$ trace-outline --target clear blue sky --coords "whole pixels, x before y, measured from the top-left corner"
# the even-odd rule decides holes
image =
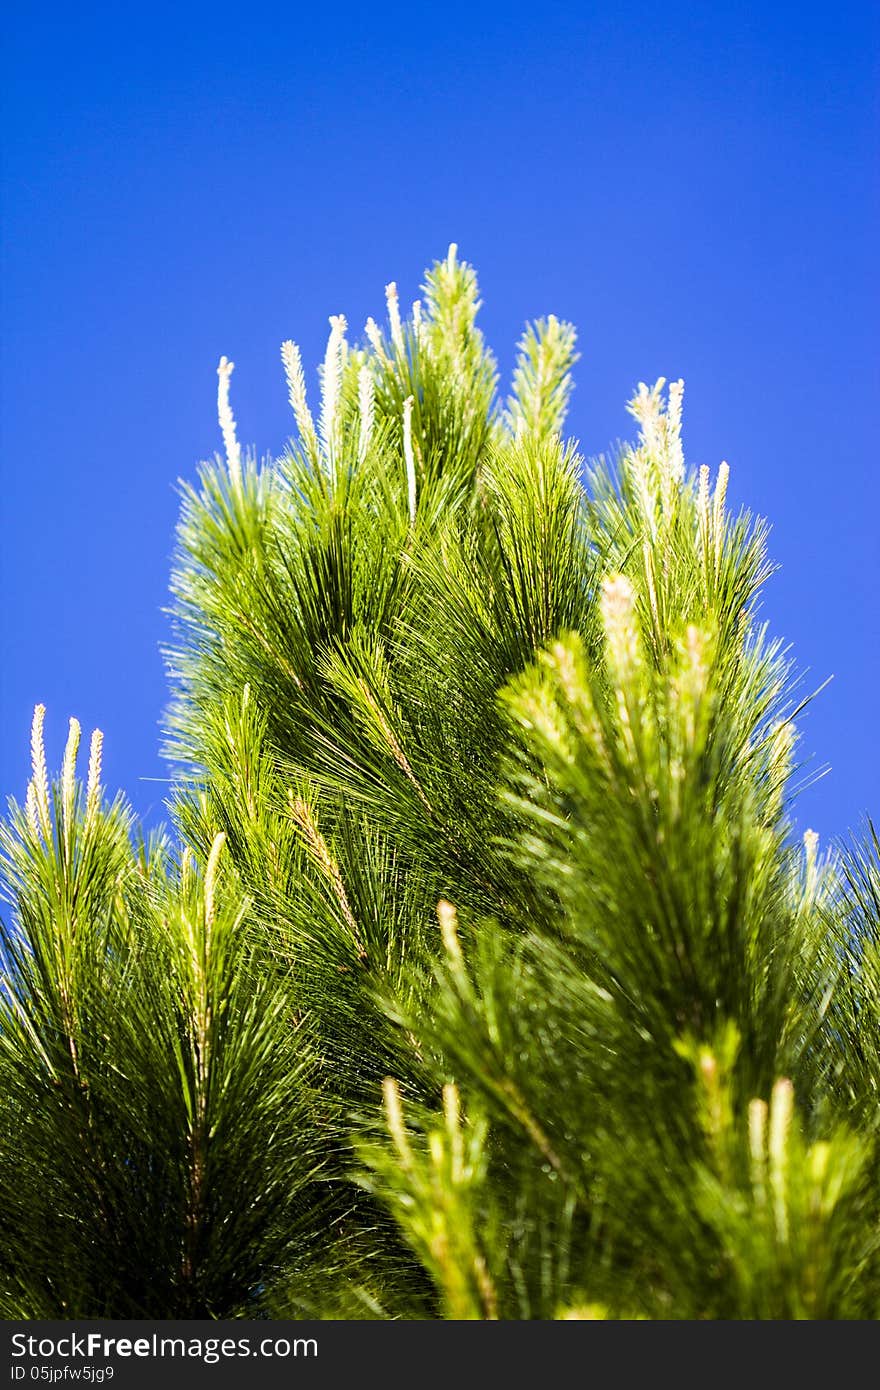
[[[481,273],[484,327],[506,373],[524,320],[551,311],[575,320],[582,340],[571,426],[589,454],[630,433],[624,403],[640,379],[685,377],[685,448],[691,463],[730,461],[732,497],[769,516],[778,574],[766,590],[765,615],[810,672],[807,685],[835,676],[804,722],[805,748],[833,772],[802,796],[798,820],[829,836],[880,810],[878,716],[878,360],[880,208],[877,177],[880,10],[876,4],[590,4],[272,5],[17,5],[8,15],[3,71],[2,457],[2,735],[0,791],[24,795],[31,707],[47,703],[50,754],[59,757],[69,713],[105,729],[107,775],[153,823],[163,815],[159,724],[167,692],[160,653],[179,479],[218,448],[215,366],[222,352],[234,359],[233,397],[241,439],[277,453],[291,429],[277,348],[292,335],[314,366],[323,351],[329,313],[344,311],[355,328],[383,308],[382,286],[393,277],[412,298],[423,266],[455,240]]]

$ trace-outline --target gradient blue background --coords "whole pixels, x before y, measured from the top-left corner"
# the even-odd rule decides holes
[[[807,687],[836,676],[803,722],[804,750],[834,770],[801,797],[798,821],[830,836],[880,806],[878,791],[878,414],[878,6],[872,4],[447,4],[17,6],[10,16],[3,64],[2,625],[1,791],[24,795],[31,707],[47,703],[50,755],[59,758],[69,713],[106,731],[106,772],[152,823],[164,814],[159,722],[167,692],[160,653],[179,479],[221,445],[215,417],[216,364],[221,352],[234,358],[233,398],[241,439],[276,452],[292,429],[277,348],[293,335],[313,368],[323,352],[329,312],[345,311],[354,330],[383,309],[383,284],[396,277],[405,300],[416,294],[422,268],[455,240],[481,273],[485,330],[506,375],[524,319],[551,311],[577,322],[582,353],[570,426],[590,454],[631,431],[623,406],[639,379],[685,377],[685,446],[690,463],[730,461],[733,495],[773,520],[772,553],[782,569],[767,588],[764,613],[809,672]]]

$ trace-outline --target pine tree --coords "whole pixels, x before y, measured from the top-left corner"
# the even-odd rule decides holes
[[[82,784],[74,720],[59,777],[50,786],[38,708],[32,735],[33,774],[24,807],[12,806],[2,833],[5,974],[0,1002],[0,1314],[9,1317],[835,1318],[879,1315],[880,847],[873,832],[821,857],[812,831],[795,845],[790,818],[799,704],[796,672],[757,614],[769,565],[764,523],[727,510],[728,469],[688,471],[682,450],[682,383],[641,385],[631,404],[638,442],[588,468],[563,433],[576,356],[574,328],[552,316],[526,328],[507,402],[479,330],[477,278],[453,249],[431,269],[406,321],[390,284],[386,332],[369,319],[362,346],[349,346],[345,318],[333,316],[314,418],[297,345],[281,347],[296,434],[277,461],[242,454],[230,402],[231,363],[221,358],[217,407],[225,450],[184,490],[173,589],[168,750],[175,766],[171,833],[142,841],[124,801],[104,795],[96,733]]]

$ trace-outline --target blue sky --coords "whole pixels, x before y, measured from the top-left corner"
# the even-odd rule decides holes
[[[621,4],[266,5],[20,6],[8,17],[3,72],[2,436],[2,626],[0,792],[24,796],[31,707],[47,703],[49,752],[58,759],[69,713],[105,730],[107,776],[152,823],[162,818],[167,770],[158,752],[166,686],[160,650],[177,504],[176,482],[221,445],[215,417],[216,363],[222,352],[234,358],[233,401],[242,439],[276,453],[292,429],[277,348],[292,335],[314,368],[323,351],[329,313],[345,312],[354,328],[383,309],[383,284],[395,277],[404,298],[416,295],[421,270],[454,240],[481,275],[484,329],[507,374],[524,320],[552,311],[578,324],[582,354],[570,424],[588,454],[631,432],[624,405],[639,379],[685,377],[685,447],[690,463],[730,461],[731,496],[772,520],[772,553],[781,568],[766,590],[764,615],[809,672],[804,689],[835,676],[803,722],[804,750],[833,771],[801,796],[797,821],[830,837],[880,808],[878,789],[878,477],[877,464],[880,200],[877,177],[880,11],[875,4]]]

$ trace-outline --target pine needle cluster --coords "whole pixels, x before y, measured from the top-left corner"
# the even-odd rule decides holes
[[[296,431],[281,457],[260,462],[239,446],[226,357],[217,371],[223,452],[184,490],[174,571],[167,748],[175,769],[170,832],[143,840],[125,803],[102,789],[100,733],[80,779],[76,721],[56,780],[46,770],[42,706],[34,714],[31,785],[0,831],[6,914],[0,945],[0,1315],[7,1317],[679,1318],[868,1318],[880,1315],[880,847],[874,834],[824,854],[811,831],[795,844],[790,820],[799,706],[796,673],[758,615],[769,565],[764,523],[727,507],[728,468],[690,470],[682,449],[682,383],[641,385],[631,404],[637,441],[589,467],[563,433],[576,353],[574,328],[551,316],[525,329],[508,399],[477,325],[477,277],[451,247],[404,318],[395,284],[386,287],[387,327],[368,321],[362,344],[350,345],[345,318],[334,315],[313,414],[298,346],[285,342],[281,355]]]

